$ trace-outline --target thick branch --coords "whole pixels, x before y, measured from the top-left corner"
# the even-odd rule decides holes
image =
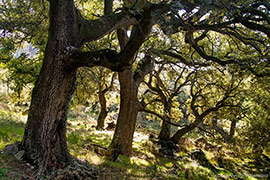
[[[124,48],[119,55],[119,57],[120,63],[128,65],[131,64],[134,56],[137,52],[143,43],[150,32],[153,24],[152,23],[151,14],[151,10],[150,8],[148,9],[144,9],[143,17],[139,24],[133,26],[132,33],[131,31],[131,36],[129,40]]]
[[[169,120],[169,117],[165,117],[153,111],[145,109],[140,109],[140,111],[151,114],[156,116],[162,120],[168,123],[169,124],[170,124],[177,127],[186,127],[189,125],[181,125],[174,123]]]
[[[125,27],[131,25],[138,24],[138,22],[135,18],[130,16],[127,12],[119,12],[121,13],[114,14],[110,16],[102,17],[100,19],[94,20],[87,20],[79,16],[80,17],[77,24],[80,37],[81,43],[86,42],[97,40],[101,38],[107,34],[122,27]]]
[[[257,77],[261,78],[266,77],[270,77],[270,72],[256,72],[256,70],[255,70],[251,67],[249,67],[248,70]]]
[[[193,62],[189,61],[182,56],[173,52],[166,50],[160,50],[154,49],[150,51],[155,54],[161,56],[159,55],[164,55],[172,57],[179,60],[182,63],[188,66],[203,66],[201,67],[205,66],[209,66],[208,65],[207,63]]]
[[[103,50],[96,51],[90,52],[82,52],[76,51],[71,55],[70,67],[74,68],[75,67],[80,67],[84,66],[89,67],[98,66],[102,66],[110,69],[113,71],[119,71],[123,70],[123,65],[119,63],[117,56],[118,55],[116,51],[108,49]]]
[[[137,85],[139,85],[143,80],[146,75],[152,71],[154,67],[154,63],[151,58],[151,56],[147,55],[145,55],[144,59],[141,60],[133,76],[134,79]]]
[[[230,64],[239,63],[233,59],[222,60],[214,56],[210,56],[203,51],[198,45],[195,41],[193,37],[193,34],[191,33],[187,33],[186,37],[188,41],[188,42],[196,51],[201,57],[207,60],[215,62],[223,66]]]
[[[247,20],[243,18],[240,18],[240,23],[246,27],[255,31],[259,31],[265,33],[268,37],[269,39],[270,35],[270,28],[264,26],[260,24],[255,23]]]

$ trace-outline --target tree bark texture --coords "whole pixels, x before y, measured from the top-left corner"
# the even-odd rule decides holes
[[[169,141],[171,137],[171,124],[167,123],[169,122],[163,121],[162,122],[161,130],[159,134],[158,139],[161,140]],[[168,97],[168,99],[160,88],[158,91],[158,92],[160,95],[164,108],[164,112],[166,112],[171,116],[172,101],[172,97]],[[171,122],[170,118],[167,118],[168,121]]]
[[[68,65],[69,55],[65,54],[65,47],[70,46],[78,47],[78,43],[75,38],[74,33],[74,24],[75,8],[71,0],[63,1],[51,1],[50,8],[50,21],[49,36],[45,52],[45,55],[41,71],[33,89],[31,103],[29,113],[22,144],[25,151],[25,158],[29,161],[37,164],[40,168],[41,173],[49,171],[53,169],[63,168],[71,158],[71,156],[68,151],[66,136],[66,126],[68,106],[74,89],[74,83],[76,79],[76,68],[70,68]],[[67,16],[64,12],[73,12]]]
[[[132,71],[132,67],[130,66],[124,71],[119,73],[120,89],[120,109],[119,116],[118,116],[116,128],[110,147],[112,154],[112,160],[120,154],[127,155],[125,156],[130,156],[132,153],[132,142],[138,111],[139,110],[138,105],[137,97],[138,89],[134,80]]]
[[[134,56],[150,32],[152,27],[151,10],[149,9],[144,11],[142,20],[141,20],[139,25],[135,25],[132,29],[130,38],[128,38],[126,28],[119,29],[117,30],[119,44],[122,51],[119,55],[120,59],[124,60],[123,64],[129,64],[123,72],[118,73],[120,85],[120,109],[117,121],[116,128],[112,141],[110,145],[111,155],[111,160],[116,160],[119,154],[130,156],[132,153],[132,147],[133,135],[134,135],[137,117],[139,110],[139,103],[137,97],[139,84],[142,82],[144,76],[149,73],[149,69],[153,69],[153,64],[150,57],[146,56],[144,60],[142,60],[143,63],[138,67],[141,71],[141,74],[134,73],[132,68]]]
[[[80,49],[83,43],[96,40],[113,31],[119,28],[128,26],[138,24],[138,21],[125,12],[116,13],[109,16],[103,17],[93,20],[87,20],[82,17],[74,5],[74,0],[50,0],[50,11],[49,15],[50,21],[48,39],[41,71],[33,89],[31,103],[24,135],[22,145],[25,151],[24,158],[30,162],[34,163],[39,166],[39,174],[48,173],[56,169],[62,168],[68,165],[73,158],[68,152],[66,136],[66,129],[67,113],[70,100],[75,87],[76,75],[77,68],[81,66],[86,66],[90,67],[99,65],[116,70],[115,63],[121,68],[130,64],[135,54],[151,30],[151,15],[150,10],[144,16],[139,25],[135,26],[129,45],[118,54],[115,50],[106,49],[95,52],[81,52]],[[119,126],[116,131],[112,145],[112,147],[118,147],[123,154],[130,155],[131,151],[132,138],[134,132],[137,113],[137,86],[136,89],[134,79],[130,80],[132,77],[132,69],[128,68],[129,69],[121,73],[120,81],[123,91],[121,94],[121,109],[119,117]]]

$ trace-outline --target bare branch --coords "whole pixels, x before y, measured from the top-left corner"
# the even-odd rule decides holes
[[[141,112],[145,112],[156,116],[162,120],[168,123],[169,124],[170,124],[177,127],[186,127],[189,125],[181,125],[174,123],[169,120],[171,118],[163,116],[153,111],[145,109],[140,109]]]

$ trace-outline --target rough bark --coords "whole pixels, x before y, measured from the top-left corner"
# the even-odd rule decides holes
[[[64,53],[66,45],[79,46],[74,35],[75,31],[71,28],[74,24],[75,9],[72,1],[51,1],[50,12],[50,20],[49,38],[47,44],[42,68],[33,90],[31,103],[22,144],[25,151],[25,158],[30,161],[36,164],[40,167],[40,174],[56,168],[63,168],[71,160],[71,156],[68,151],[66,139],[66,125],[68,105],[74,90],[74,83],[76,79],[76,68],[70,68],[67,63],[69,59],[68,55]],[[64,12],[73,12],[67,17]]]
[[[40,73],[33,90],[29,114],[22,143],[22,146],[25,151],[24,158],[29,161],[38,165],[40,169],[39,174],[49,173],[57,169],[67,167],[73,158],[68,152],[66,136],[66,130],[67,112],[70,99],[74,89],[77,68],[81,66],[86,66],[90,67],[100,65],[115,70],[119,67],[123,67],[131,63],[135,54],[149,33],[152,25],[151,20],[151,10],[149,9],[144,13],[139,25],[134,26],[130,40],[120,54],[112,50],[102,50],[95,52],[79,52],[83,43],[99,39],[105,35],[119,28],[131,25],[138,24],[138,21],[128,13],[122,12],[114,14],[94,20],[87,20],[83,18],[75,7],[73,0],[50,0],[50,17],[49,34],[42,67]],[[136,117],[132,111],[129,107],[135,107],[137,91],[133,80],[125,84],[128,77],[129,79],[133,72],[128,69],[120,79],[125,90],[122,94],[124,100],[121,102],[123,123],[118,127],[122,129],[121,133],[125,132],[125,127],[132,129],[122,136],[117,136],[116,146],[120,145],[119,149],[125,154],[130,154],[133,134],[135,126]]]
[[[125,71],[119,73],[120,91],[120,110],[117,121],[116,129],[110,146],[111,152],[111,157],[114,161],[120,153],[124,155],[129,156],[132,154],[132,141],[135,128],[136,121],[139,108],[138,107],[138,103],[137,98],[138,88],[133,78],[132,67],[128,67]]]
[[[162,124],[160,133],[159,134],[158,139],[161,140],[169,141],[171,137],[171,124],[168,123],[171,122],[171,119],[169,118],[166,119],[170,122],[167,122],[162,120]],[[168,112],[170,117],[171,115],[172,101],[171,101],[172,99],[167,100],[167,97],[166,99],[164,95],[160,97],[162,97],[165,98],[164,101],[164,106],[165,112]]]
[[[107,16],[111,15],[113,12],[113,0],[104,0],[104,15]]]
[[[146,9],[143,14],[143,18],[138,25],[133,26],[130,39],[129,40],[125,28],[118,29],[118,40],[122,51],[119,55],[119,58],[122,65],[130,64],[123,72],[119,72],[120,92],[120,109],[117,121],[116,128],[112,141],[110,145],[111,155],[111,160],[116,160],[119,154],[122,154],[128,156],[132,155],[132,143],[137,117],[139,110],[139,105],[137,97],[139,85],[145,76],[153,66],[151,59],[151,57],[146,55],[138,69],[140,69],[133,74],[132,67],[134,56],[150,32],[152,26],[151,13],[151,9]]]
[[[157,79],[157,82],[156,87],[151,86],[150,88],[159,94],[159,96],[163,105],[164,111],[164,112],[168,113],[169,117],[171,117],[172,100],[174,96],[171,94],[168,96],[167,97],[163,90],[163,83],[161,79],[160,80],[159,75],[161,68],[156,75]],[[159,140],[163,140],[168,141],[170,140],[171,128],[171,123],[170,125],[171,120],[170,118],[166,118],[166,121],[162,120],[161,130],[158,137]]]
[[[153,69],[154,65],[152,60],[150,56],[145,55],[144,60],[143,58],[135,71],[134,76],[131,65],[125,71],[118,74],[119,78],[120,86],[120,110],[117,122],[116,128],[112,142],[110,146],[111,152],[112,150],[111,157],[114,161],[119,154],[130,156],[132,153],[132,145],[133,135],[135,131],[136,122],[138,113],[141,107],[138,101],[137,96],[138,92],[138,88],[144,77],[147,74]],[[121,41],[124,42],[126,41]]]

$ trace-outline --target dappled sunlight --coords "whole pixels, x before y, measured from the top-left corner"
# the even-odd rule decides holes
[[[79,156],[77,157],[81,160],[85,160],[89,162],[90,164],[99,165],[103,163],[104,163],[104,157],[101,157],[99,156],[95,153],[91,151],[87,151],[87,153]]]
[[[134,133],[134,137],[133,141],[136,142],[142,143],[143,141],[148,140],[149,136],[147,134],[139,133],[141,132],[136,132]]]
[[[139,166],[144,166],[145,167],[150,166],[149,160],[148,162],[147,160],[136,157],[131,157],[130,160],[131,158],[131,162],[132,162]]]
[[[114,132],[115,131],[109,131],[105,130],[101,131],[100,130],[96,130],[95,133],[95,134],[99,135],[100,133],[102,135],[113,136]]]
[[[149,134],[146,134],[143,129],[140,131],[136,131],[134,135],[133,148],[134,152],[132,157],[119,156],[116,162],[108,161],[106,157],[96,153],[93,149],[88,149],[87,145],[93,143],[104,147],[108,147],[111,141],[114,131],[102,131],[92,128],[84,129],[84,124],[80,123],[86,120],[82,119],[82,120],[73,121],[72,125],[68,128],[72,128],[67,132],[68,145],[70,152],[73,156],[83,161],[87,161],[92,164],[104,169],[104,177],[116,177],[130,179],[152,179],[156,178],[163,179],[212,179],[214,180],[217,175],[220,177],[232,177],[234,173],[237,173],[249,175],[250,169],[246,164],[252,164],[254,161],[251,156],[236,157],[230,147],[223,143],[223,148],[219,153],[223,154],[223,164],[224,168],[219,168],[219,172],[216,174],[209,169],[202,166],[195,160],[190,159],[188,156],[188,152],[179,151],[177,154],[180,159],[169,159],[165,157],[159,157],[153,154],[154,152],[152,151],[157,144],[151,144],[149,140]],[[3,149],[6,145],[21,139],[24,131],[24,123],[20,119],[16,120],[6,113],[2,113],[0,125],[0,148]],[[218,166],[216,155],[216,152],[204,150],[206,156],[213,165]],[[190,143],[184,143],[183,145],[187,151],[192,151],[196,145],[189,147]],[[191,138],[188,142],[194,142]],[[251,170],[256,171],[256,167]],[[254,179],[251,175],[249,179]]]

